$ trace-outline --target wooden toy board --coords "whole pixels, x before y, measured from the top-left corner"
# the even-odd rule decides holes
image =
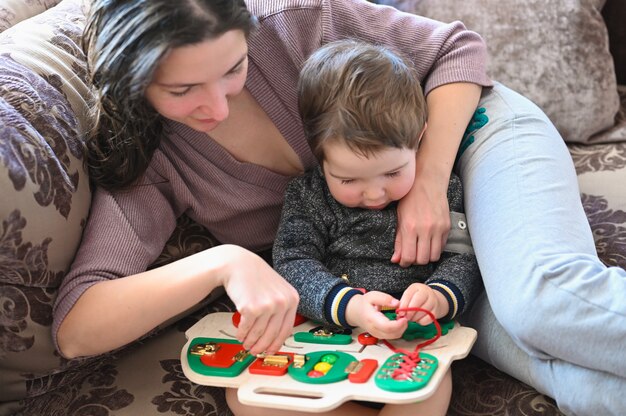
[[[452,361],[466,357],[475,341],[477,334],[475,330],[455,323],[453,328],[434,343],[425,347],[422,351],[437,358],[438,366],[429,382],[420,389],[408,392],[394,392],[380,389],[375,383],[375,375],[388,358],[396,353],[379,341],[376,345],[367,346],[362,352],[358,352],[362,345],[357,342],[358,335],[364,332],[360,327],[353,330],[351,343],[344,345],[315,344],[294,341],[295,332],[307,332],[320,324],[311,321],[307,321],[295,327],[292,335],[285,342],[280,352],[304,355],[321,351],[340,351],[354,357],[355,360],[374,359],[378,361],[378,367],[372,376],[364,383],[353,383],[347,379],[327,384],[311,384],[298,381],[288,374],[278,376],[251,374],[248,367],[235,377],[208,375],[201,374],[193,370],[190,361],[189,349],[195,338],[214,338],[235,342],[236,329],[232,322],[233,313],[217,312],[206,316],[186,331],[187,342],[183,347],[181,353],[181,361],[183,372],[191,381],[201,385],[238,388],[238,397],[242,404],[306,412],[324,412],[337,407],[346,401],[357,400],[385,403],[406,404],[426,399],[435,392]],[[400,339],[390,341],[394,347],[412,351],[423,339],[408,341]]]

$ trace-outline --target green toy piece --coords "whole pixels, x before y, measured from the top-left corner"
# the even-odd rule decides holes
[[[424,353],[419,354],[421,361],[410,371],[408,371],[403,374],[401,373],[394,377],[394,373],[400,366],[406,356],[404,353],[398,353],[389,357],[377,372],[375,379],[375,383],[380,389],[393,392],[411,392],[422,388],[427,385],[438,366],[438,361],[436,357],[432,355]]]
[[[297,368],[292,364],[288,369],[288,374],[294,379],[301,382],[312,384],[327,384],[341,381],[348,378],[349,374],[346,369],[350,363],[358,360],[350,354],[338,351],[316,351],[318,352],[307,353],[305,363],[302,367]],[[315,370],[322,366],[322,370]]]
[[[244,350],[241,343],[235,340],[227,339],[198,337],[193,339],[187,352],[188,363],[191,369],[195,372],[202,375],[228,377],[236,377],[257,358]],[[208,346],[214,347],[214,352],[209,352]]]
[[[321,327],[317,327],[307,332],[298,332],[294,334],[294,340],[298,342],[320,344],[325,344],[346,345],[351,343],[352,339],[351,335],[347,334],[336,333],[331,330]]]
[[[407,328],[401,337],[405,340],[410,341],[417,339],[429,339],[434,338],[437,334],[437,330],[434,323],[424,326],[412,321],[410,321]],[[438,321],[441,328],[441,336],[446,335],[454,326],[454,321]],[[395,320],[397,315],[392,312],[385,312],[384,315],[391,320]]]

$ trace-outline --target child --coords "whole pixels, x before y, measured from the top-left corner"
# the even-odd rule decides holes
[[[275,269],[297,289],[300,295],[299,313],[332,327],[361,327],[376,337],[389,339],[400,338],[410,319],[426,326],[432,320],[424,313],[409,312],[396,321],[389,321],[379,310],[384,306],[403,308],[419,307],[430,311],[439,319],[452,319],[463,312],[482,288],[479,271],[462,213],[462,192],[460,180],[453,174],[449,182],[448,196],[452,220],[452,227],[446,248],[439,261],[427,265],[404,268],[391,262],[397,225],[396,202],[406,195],[412,187],[415,175],[415,158],[420,138],[426,127],[426,105],[419,82],[411,66],[389,49],[348,40],[327,44],[310,57],[302,69],[299,86],[300,111],[311,148],[321,166],[291,181],[286,192],[282,216],[273,251]],[[449,374],[437,393],[426,401],[394,409],[394,414],[445,414],[450,399]]]

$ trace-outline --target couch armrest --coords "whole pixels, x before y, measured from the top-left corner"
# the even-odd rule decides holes
[[[37,0],[33,1],[17,0],[2,0],[0,3],[0,32],[1,32],[20,22],[38,14],[54,6],[60,2],[60,0]]]
[[[91,99],[86,82],[85,58],[79,45],[84,19],[78,0],[65,0],[58,5],[5,31],[0,34],[0,185],[2,192],[0,203],[0,218],[2,225],[0,236],[0,285],[3,307],[0,311],[3,324],[0,334],[0,401],[17,399],[37,393],[37,380],[64,367],[67,363],[56,354],[51,338],[52,308],[61,280],[69,268],[80,240],[91,202],[88,178],[83,166],[83,138],[86,127],[86,103]]]

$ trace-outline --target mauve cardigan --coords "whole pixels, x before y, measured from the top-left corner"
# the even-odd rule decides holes
[[[255,251],[270,249],[276,233],[285,189],[290,177],[278,174],[258,165],[239,162],[208,136],[180,124],[167,121],[168,133],[162,140],[140,185],[128,191],[112,193],[99,189],[94,193],[89,219],[84,230],[82,242],[69,272],[62,283],[54,309],[53,338],[56,344],[59,325],[84,291],[97,282],[143,272],[157,258],[175,227],[176,219],[183,213],[203,225],[221,242],[236,244]],[[361,0],[249,0],[247,4],[252,13],[258,17],[259,26],[249,39],[249,68],[246,86],[300,158],[305,170],[317,165],[305,139],[297,107],[296,83],[303,61],[322,44],[344,38],[353,38],[387,45],[404,54],[414,63],[426,94],[435,87],[452,82],[470,82],[485,86],[493,85],[486,73],[486,48],[482,39],[458,22],[446,24]]]

